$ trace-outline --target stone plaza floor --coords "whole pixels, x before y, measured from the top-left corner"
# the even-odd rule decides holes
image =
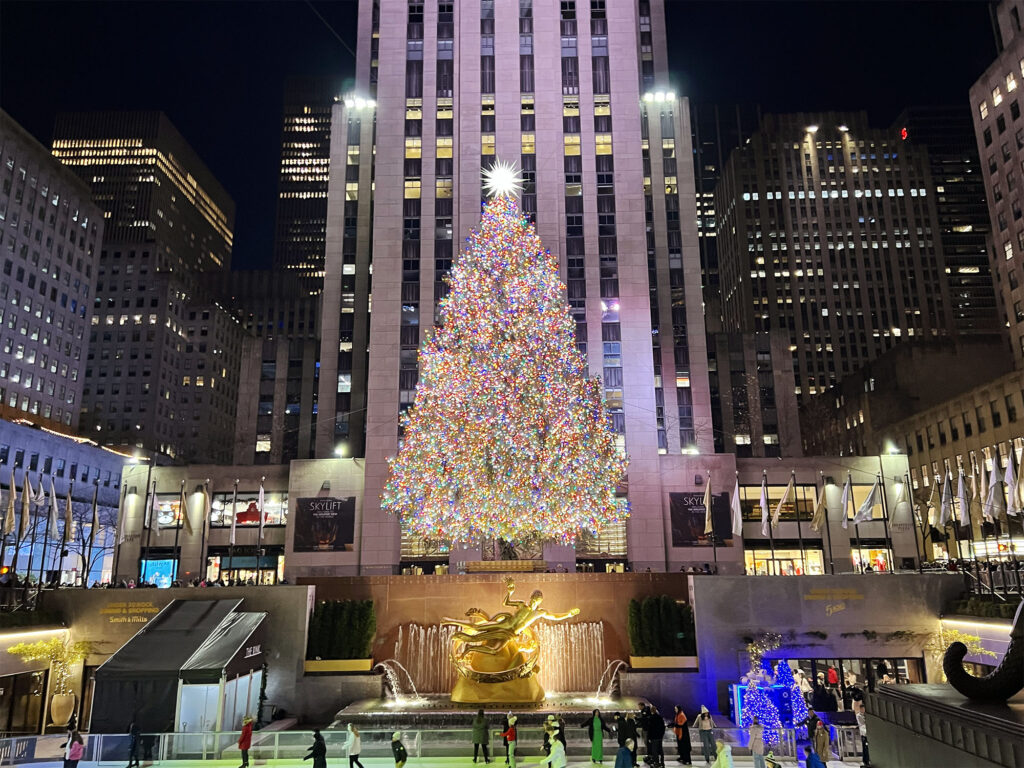
[[[474,765],[471,757],[434,757],[414,758],[406,763],[406,768],[467,768]],[[237,761],[219,760],[195,761],[171,761],[143,762],[142,768],[156,767],[177,768],[207,768],[211,766],[222,768],[238,768]],[[293,760],[250,760],[250,768],[276,768],[309,766],[309,763]],[[387,757],[360,758],[365,768],[393,768],[395,762]],[[81,761],[78,768],[123,768],[127,761],[105,761],[101,762]],[[328,768],[345,768],[348,764],[347,757],[329,755],[327,761]],[[595,764],[584,758],[569,757],[569,768],[594,768]],[[754,764],[752,758],[743,756],[734,758],[734,768],[751,768]],[[538,765],[537,756],[517,760],[517,768],[531,768]],[[33,768],[62,768],[62,763],[54,762],[32,762]],[[836,761],[829,761],[828,768],[855,768],[858,764]],[[670,758],[666,763],[666,768],[672,768],[683,765]],[[493,761],[489,764],[495,768],[504,768],[505,762]],[[693,763],[694,768],[705,768],[706,764],[699,759]],[[790,768],[795,768],[798,764],[790,760],[781,764]],[[602,763],[609,768],[615,763],[612,758]],[[485,766],[480,760],[477,765]]]

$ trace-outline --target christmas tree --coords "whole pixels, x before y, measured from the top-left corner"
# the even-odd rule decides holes
[[[614,496],[627,462],[618,452],[608,422],[600,379],[588,377],[584,356],[576,349],[574,320],[570,317],[556,259],[543,247],[533,225],[522,216],[514,196],[516,179],[509,165],[497,165],[488,180],[493,196],[484,206],[480,227],[472,232],[449,277],[450,293],[440,304],[438,328],[425,340],[420,353],[420,374],[414,406],[405,415],[403,439],[382,498],[382,509],[399,515],[410,530],[425,539],[466,540],[499,538],[511,541],[548,540],[573,541],[581,531],[595,532],[628,514]]]
[[[792,723],[799,731],[801,724],[810,716],[806,703],[793,674],[792,668],[787,660],[780,660],[776,668],[776,684],[788,690],[789,694],[792,716]]]
[[[757,681],[751,680],[748,684],[743,698],[741,724],[744,728],[749,728],[755,716],[763,729],[763,735],[764,743],[769,746],[777,746],[780,741],[780,734],[782,727],[777,707],[773,704],[766,690],[760,687]]]

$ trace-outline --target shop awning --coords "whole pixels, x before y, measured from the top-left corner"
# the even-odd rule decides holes
[[[181,679],[186,683],[217,683],[223,675],[229,678],[259,669],[263,663],[263,641],[262,624],[267,615],[265,612],[231,612],[224,618],[180,669]]]
[[[184,665],[207,640],[214,631],[241,603],[240,599],[173,601],[95,671],[97,679],[124,679],[140,677],[178,677]]]

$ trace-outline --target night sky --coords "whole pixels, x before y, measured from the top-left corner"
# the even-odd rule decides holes
[[[55,113],[62,110],[109,109],[162,109],[235,199],[237,211],[233,264],[238,268],[268,267],[271,261],[283,86],[287,76],[336,76],[342,92],[354,69],[354,57],[303,0],[291,2],[57,2],[0,0],[0,106],[49,147]],[[677,92],[699,102],[760,103],[764,110],[867,109],[874,123],[886,126],[904,106],[965,103],[969,87],[994,59],[995,50],[986,2],[780,2],[693,2],[667,0],[672,73]],[[357,1],[316,1],[313,6],[353,49]]]

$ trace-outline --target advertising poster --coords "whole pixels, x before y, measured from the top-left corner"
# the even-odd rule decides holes
[[[670,513],[673,547],[698,546],[711,546],[710,535],[704,536],[705,522],[704,496],[703,492],[670,492]],[[714,530],[719,542],[732,539],[729,503],[729,493],[712,494],[712,513]]]
[[[294,552],[303,552],[354,551],[355,497],[340,498],[326,497],[297,498],[295,518]]]

